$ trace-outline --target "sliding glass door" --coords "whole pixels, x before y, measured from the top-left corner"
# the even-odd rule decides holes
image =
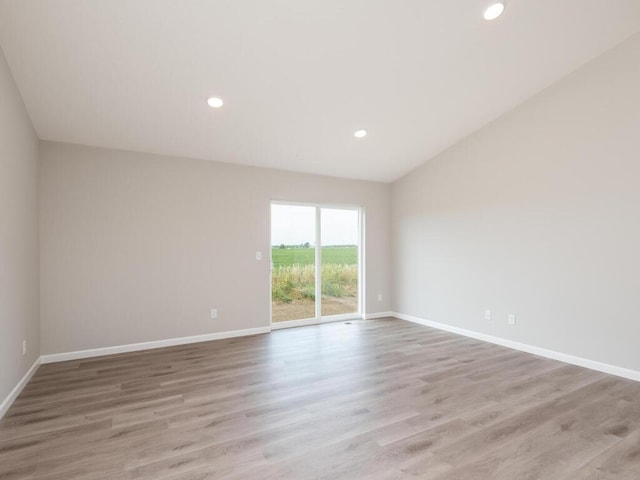
[[[272,322],[279,322],[315,318],[316,314],[315,298],[316,294],[316,208],[308,206],[273,204],[271,209],[272,243]]]
[[[272,305],[272,322],[283,326],[288,322],[299,324],[311,323],[358,315],[360,311],[360,208],[343,208],[273,203],[271,209],[272,274],[271,279]]]
[[[359,309],[358,301],[359,267],[359,210],[325,208],[321,208],[321,284],[322,288],[321,303],[321,316],[358,313]]]

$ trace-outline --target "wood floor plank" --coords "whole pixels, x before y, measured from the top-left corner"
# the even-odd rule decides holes
[[[391,318],[280,330],[267,335],[229,339],[41,366],[0,423],[0,480],[125,480],[360,479],[507,480],[522,479],[585,480],[640,480],[640,384]]]

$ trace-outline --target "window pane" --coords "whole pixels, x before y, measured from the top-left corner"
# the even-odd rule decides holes
[[[302,319],[315,318],[315,243],[316,211],[315,207],[273,204],[271,212],[272,236],[272,321],[276,322]]]
[[[321,315],[326,316],[358,312],[358,272],[359,212],[355,210],[321,208],[321,225],[322,263],[321,278],[322,284]]]

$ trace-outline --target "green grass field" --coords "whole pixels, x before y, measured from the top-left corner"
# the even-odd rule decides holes
[[[272,252],[273,269],[272,276],[272,300],[281,303],[288,303],[307,300],[311,301],[315,299],[315,248],[282,248],[273,247]],[[322,247],[322,295],[339,298],[344,297],[353,297],[357,296],[358,270],[358,247]]]
[[[312,265],[315,260],[315,248],[286,248],[282,249],[275,246],[272,250],[272,259],[274,267],[294,265]],[[357,247],[322,247],[322,264],[358,265],[358,251]]]

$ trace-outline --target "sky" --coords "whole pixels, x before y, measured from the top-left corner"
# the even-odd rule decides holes
[[[313,246],[315,242],[315,207],[305,206],[285,205],[273,204],[271,214],[272,236],[271,244],[276,246],[281,244],[290,245],[299,245],[308,242]],[[323,245],[358,245],[358,210],[350,210],[321,208],[321,215],[322,226],[321,231]]]

